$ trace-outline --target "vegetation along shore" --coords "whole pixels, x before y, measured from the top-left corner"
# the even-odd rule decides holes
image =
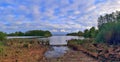
[[[79,40],[73,39],[68,41],[68,46],[69,46],[75,50],[77,50],[81,51],[90,56],[98,60],[100,61],[98,62],[119,62],[120,60],[120,12],[118,11],[114,12],[110,14],[107,14],[103,16],[100,16],[98,19],[98,30],[96,30],[93,28],[92,28],[89,30],[85,30],[83,33],[81,32],[78,32],[77,35],[81,35],[80,34],[86,38],[83,40]],[[75,33],[68,33],[70,34],[66,34],[69,35],[75,35]]]
[[[80,60],[80,58],[90,58],[89,62],[91,59],[92,61],[90,62],[119,62],[120,60],[120,12],[118,11],[114,12],[110,14],[107,14],[98,18],[98,29],[96,29],[93,27],[92,27],[89,29],[84,30],[84,32],[80,31],[75,33],[69,33],[66,35],[77,36],[81,36],[85,38],[86,39],[79,40],[81,39],[72,39],[67,41],[67,47],[68,45],[71,49],[66,54],[61,57],[57,58],[54,58],[48,59],[44,57],[45,50],[46,52],[49,46],[49,42],[48,40],[43,42],[37,39],[6,39],[6,36],[42,36],[47,37],[52,36],[51,32],[47,31],[38,30],[34,30],[28,31],[24,33],[20,32],[11,33],[7,34],[2,32],[0,32],[0,62],[40,62],[38,61],[47,62],[69,62],[70,59],[77,62],[86,62],[84,59]],[[81,56],[82,54],[83,56],[83,57]]]

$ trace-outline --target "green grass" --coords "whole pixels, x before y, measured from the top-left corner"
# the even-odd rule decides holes
[[[0,46],[4,46],[4,42],[1,42],[0,40]]]
[[[72,39],[73,40],[69,40],[68,43],[69,44],[74,44],[79,45],[83,45],[87,43],[91,43],[92,44],[96,42],[94,39],[86,39],[82,40]]]

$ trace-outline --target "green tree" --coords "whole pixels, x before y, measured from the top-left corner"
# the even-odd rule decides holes
[[[115,23],[117,22],[110,22],[108,23],[107,23],[103,25],[102,25],[101,29],[100,29],[98,34],[96,38],[97,43],[98,42],[101,42],[110,44],[115,45],[120,44],[120,22]]]
[[[0,40],[5,40],[6,38],[6,34],[2,32],[0,32]]]
[[[24,34],[27,36],[48,36],[46,37],[51,36],[52,36],[51,32],[47,31],[37,30],[30,30],[32,31],[28,31]]]
[[[99,31],[94,28],[96,27],[93,27],[91,28],[89,33],[91,38],[95,38],[98,32]]]
[[[44,36],[47,37],[52,36],[52,35],[49,31],[45,31],[45,32]]]
[[[90,38],[90,34],[88,29],[84,30],[84,37],[88,38],[89,36]]]
[[[24,33],[19,31],[17,32],[8,34],[8,36],[24,36]]]
[[[81,31],[79,31],[78,34],[78,36],[83,36],[84,33]]]

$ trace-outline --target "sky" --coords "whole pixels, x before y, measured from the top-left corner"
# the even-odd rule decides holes
[[[71,32],[84,31],[85,29],[89,29],[93,26],[97,28],[97,18],[101,15],[103,15],[107,13],[109,13],[117,11],[115,10],[120,11],[120,0],[0,0],[0,31],[3,31],[9,33],[17,31],[21,31],[24,32],[30,30],[48,30],[52,32],[53,33],[67,33]]]

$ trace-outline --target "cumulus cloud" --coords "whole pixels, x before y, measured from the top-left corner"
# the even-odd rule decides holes
[[[116,10],[120,10],[119,5],[120,7],[120,1],[118,0],[84,0],[46,0],[48,1],[44,0],[0,0],[0,30],[3,31],[7,32],[22,31],[33,30],[33,29],[50,30],[52,32],[73,32],[81,30],[82,32],[84,29],[88,29],[94,26],[97,28],[97,18],[101,15],[103,15],[107,13],[115,12]]]

